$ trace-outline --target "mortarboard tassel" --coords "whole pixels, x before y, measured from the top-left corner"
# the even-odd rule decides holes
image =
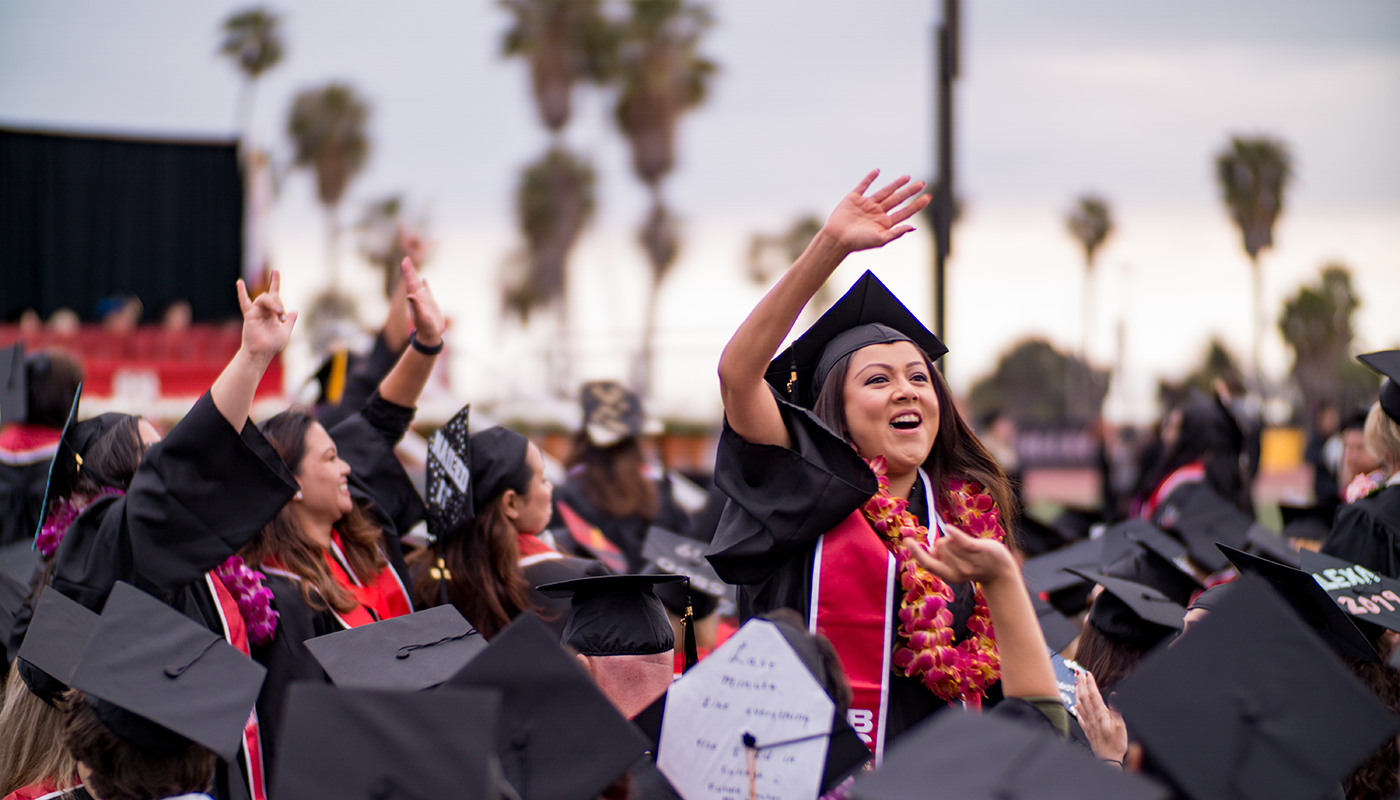
[[[683,673],[689,671],[699,660],[694,628],[695,622],[692,607],[687,597],[687,604],[682,624],[683,629],[684,651]]]

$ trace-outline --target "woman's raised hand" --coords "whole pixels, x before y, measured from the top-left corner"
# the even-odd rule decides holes
[[[914,229],[911,225],[901,224],[927,206],[931,199],[927,194],[916,197],[926,185],[921,181],[911,182],[908,176],[899,178],[869,195],[865,194],[879,174],[879,169],[870,173],[840,202],[822,229],[848,252],[880,247]],[[912,197],[912,201],[905,204]]]
[[[417,339],[422,344],[429,347],[434,347],[441,342],[445,324],[445,319],[428,285],[418,274],[411,259],[406,257],[401,263],[401,272]]]
[[[242,331],[242,347],[250,355],[264,362],[269,361],[286,347],[299,312],[287,312],[280,296],[280,271],[272,270],[269,289],[255,300],[250,299],[245,283],[240,278],[236,283],[239,302],[244,319]]]
[[[1122,765],[1128,750],[1128,735],[1123,718],[1103,700],[1095,679],[1087,670],[1079,670],[1076,676],[1076,714],[1095,755],[1102,760]]]
[[[915,560],[924,568],[948,584],[953,585],[974,581],[984,584],[1011,576],[1019,577],[1015,559],[1004,545],[994,540],[974,537],[950,525],[943,525],[944,535],[935,540],[929,549],[915,540],[906,538],[904,543]]]

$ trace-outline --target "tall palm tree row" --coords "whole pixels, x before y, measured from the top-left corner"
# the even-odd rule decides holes
[[[1097,253],[1114,231],[1111,209],[1107,201],[1099,196],[1091,193],[1080,196],[1066,217],[1067,230],[1082,248],[1085,262],[1085,275],[1083,285],[1081,332],[1079,359],[1085,365],[1089,364],[1087,350],[1094,312],[1093,276]],[[1086,384],[1068,387],[1071,394],[1071,407],[1089,403],[1092,393],[1092,387]],[[1086,406],[1080,411],[1092,417],[1095,410]]]
[[[1246,137],[1235,136],[1215,160],[1216,175],[1226,207],[1241,233],[1243,246],[1251,262],[1253,285],[1254,324],[1253,329],[1251,377],[1256,389],[1263,391],[1260,350],[1266,327],[1262,295],[1262,276],[1259,261],[1260,251],[1272,247],[1274,226],[1284,206],[1284,194],[1293,176],[1292,161],[1288,146],[1281,141],[1266,136]]]
[[[249,147],[254,106],[253,101],[256,82],[262,74],[279,64],[284,56],[284,46],[279,29],[280,17],[263,7],[254,7],[233,13],[223,24],[220,53],[231,58],[244,77],[235,112],[235,125],[241,136],[243,150]]]

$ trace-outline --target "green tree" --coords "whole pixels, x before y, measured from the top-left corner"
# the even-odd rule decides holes
[[[326,211],[328,244],[327,255],[331,278],[331,292],[339,291],[339,207],[349,183],[363,168],[369,156],[370,144],[366,129],[370,109],[351,86],[333,82],[327,86],[302,91],[295,97],[288,121],[288,133],[294,146],[294,166],[312,169],[316,179],[318,199]]]
[[[969,396],[969,406],[975,418],[994,410],[1007,414],[1021,426],[1036,427],[1085,426],[1098,417],[1109,388],[1110,377],[1107,371],[1094,369],[1075,357],[1061,352],[1044,339],[1033,338],[1021,341],[1001,357],[994,372],[975,383]],[[1086,385],[1091,390],[1071,403],[1069,385]]]
[[[1349,356],[1353,336],[1352,317],[1360,302],[1353,289],[1349,272],[1343,264],[1331,263],[1323,268],[1316,284],[1300,287],[1296,295],[1285,301],[1279,323],[1280,333],[1295,355],[1291,373],[1304,400],[1306,417],[1310,420],[1321,405],[1331,404],[1342,410],[1368,400],[1375,392],[1375,378]]]
[[[251,136],[255,85],[260,76],[281,62],[284,55],[284,45],[278,28],[281,18],[264,7],[255,7],[236,12],[223,22],[220,53],[231,58],[244,77],[236,108],[235,123],[245,144]]]
[[[503,298],[506,309],[527,321],[532,310],[553,304],[563,330],[567,330],[566,283],[568,257],[579,235],[594,213],[596,176],[591,166],[561,146],[550,149],[541,160],[525,168],[515,199],[517,219],[528,249],[524,263],[507,282]]]
[[[1202,363],[1180,381],[1158,380],[1158,399],[1164,408],[1171,408],[1186,398],[1192,389],[1196,389],[1208,395],[1214,395],[1216,380],[1224,383],[1232,395],[1239,395],[1244,390],[1244,375],[1236,360],[1218,337],[1212,337],[1207,347]]]
[[[1224,202],[1233,220],[1240,229],[1244,249],[1251,262],[1253,286],[1254,324],[1251,371],[1254,383],[1262,392],[1263,384],[1260,354],[1265,327],[1259,254],[1273,244],[1273,228],[1284,207],[1284,193],[1293,175],[1291,158],[1287,145],[1281,141],[1264,136],[1251,137],[1233,137],[1227,149],[1216,156],[1215,167]]]
[[[680,116],[704,103],[716,65],[698,52],[701,38],[714,22],[708,7],[688,0],[630,0],[630,15],[622,25],[618,52],[619,86],[615,117],[630,146],[634,173],[649,188],[653,205],[639,234],[653,274],[648,300],[636,384],[641,393],[649,393],[653,366],[657,303],[660,287],[679,253],[679,231],[674,215],[667,209],[661,194],[661,181],[675,168],[675,132]]]
[[[529,62],[533,95],[541,120],[556,138],[569,122],[573,87],[579,80],[602,84],[610,79],[615,69],[616,51],[616,32],[603,15],[600,0],[501,0],[500,4],[513,14],[513,25],[504,35],[503,50],[504,56],[524,58]]]

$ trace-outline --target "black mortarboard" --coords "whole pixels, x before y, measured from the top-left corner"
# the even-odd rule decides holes
[[[310,639],[304,643],[336,685],[343,688],[418,691],[444,683],[486,647],[486,641],[452,604],[429,609]]]
[[[1314,551],[1305,550],[1300,552],[1302,567],[1335,602],[1355,620],[1380,626],[1393,631],[1400,631],[1400,581],[1374,572],[1362,566]]]
[[[0,424],[24,422],[27,417],[27,407],[28,397],[25,362],[25,350],[22,342],[18,342],[11,346],[0,349]]]
[[[1048,646],[1057,653],[1064,650],[1079,634],[1081,629],[1046,601],[1041,599],[1038,595],[1032,594],[1031,598],[1043,635]]]
[[[19,673],[34,694],[52,706],[68,687],[88,639],[99,620],[99,615],[49,586],[42,591],[17,656],[20,660]]]
[[[1086,571],[1074,570],[1077,574],[1104,587],[1104,591],[1095,599],[1087,619],[1088,623],[1113,640],[1144,649],[1149,649],[1181,629],[1185,614],[1185,609],[1152,587],[1124,579]]]
[[[1192,559],[1214,574],[1230,564],[1214,546],[1218,542],[1237,549],[1243,548],[1248,540],[1249,530],[1255,521],[1203,483],[1189,483],[1175,490],[1164,501],[1158,516],[1162,527],[1179,535],[1186,546]]]
[[[581,654],[591,656],[650,655],[674,650],[674,633],[664,606],[653,590],[654,585],[685,580],[682,575],[617,575],[588,577],[542,585],[536,588],[546,596],[556,598],[571,597],[571,607],[565,620],[562,640]]]
[[[704,618],[716,609],[721,599],[732,596],[733,588],[724,582],[705,558],[706,543],[652,525],[648,530],[641,555],[650,564],[648,572],[683,575],[689,579],[686,586],[660,584],[654,589],[667,608],[679,615],[683,615],[687,604],[692,605],[695,618]]]
[[[69,683],[88,696],[99,718],[118,736],[138,745],[161,748],[178,748],[194,741],[228,761],[234,761],[241,746],[243,730],[259,694],[267,670],[228,644],[223,638],[164,603],[126,583],[118,582],[112,591]]]
[[[77,417],[82,395],[82,383],[77,388],[71,408],[61,436],[55,456],[51,463],[41,508],[47,513],[50,501],[70,494],[80,473],[83,455],[93,443],[114,426],[130,415],[108,412],[86,420],[78,421]]]
[[[520,480],[530,469],[527,461],[528,439],[523,435],[505,427],[493,427],[471,435],[468,442],[470,454],[468,462],[473,471],[471,489],[473,516],[477,513],[494,497]]]
[[[283,800],[319,800],[327,797],[369,800],[413,800],[455,797],[489,800],[499,796],[495,747],[502,697],[497,690],[451,688],[429,693],[353,690],[305,682],[292,684],[288,691],[273,797]]]
[[[1250,552],[1258,554],[1285,565],[1297,568],[1300,564],[1298,549],[1277,533],[1255,521],[1247,530],[1246,541]]]
[[[826,374],[839,358],[865,346],[906,340],[914,343],[935,361],[947,353],[947,349],[937,337],[923,325],[873,273],[868,271],[804,333],[770,363],[765,379],[781,394],[800,407],[811,408]]]
[[[640,399],[623,385],[614,381],[595,381],[583,384],[581,391],[581,401],[584,415],[583,430],[589,441],[597,448],[609,448],[628,438],[642,434],[645,421]]]
[[[1232,800],[1236,798],[1312,799],[1326,796],[1341,779],[1397,729],[1397,722],[1351,672],[1326,649],[1264,582],[1253,576],[1243,576],[1218,607],[1171,648],[1162,648],[1148,658],[1116,688],[1116,704],[1134,738],[1142,742],[1148,758],[1193,800]]]
[[[1103,570],[1104,574],[1124,579],[1154,588],[1180,606],[1186,607],[1195,593],[1205,588],[1203,584],[1178,564],[1158,550],[1154,539],[1148,538],[1149,544],[1141,545],[1125,533],[1125,539],[1132,548],[1126,554]]]
[[[426,468],[426,513],[429,532],[435,539],[440,540],[472,519],[476,513],[472,497],[471,451],[469,445],[468,421],[470,405],[466,405],[429,438]]]
[[[1089,797],[1114,798],[1118,800],[1162,800],[1170,795],[1166,789],[1142,778],[1105,767],[1084,750],[1071,747],[1047,732],[990,715],[968,714],[955,710],[936,715],[902,736],[876,772],[858,777],[850,793],[855,800],[1073,800]]]
[[[1235,586],[1235,581],[1218,584],[1207,589],[1193,600],[1187,610],[1203,610],[1209,612],[1214,611]]]
[[[1360,355],[1356,358],[1374,371],[1386,377],[1379,394],[1379,402],[1384,413],[1394,421],[1400,422],[1400,350],[1389,350]]]
[[[1266,579],[1289,604],[1295,613],[1338,653],[1366,661],[1380,662],[1379,656],[1368,640],[1368,634],[1378,632],[1373,628],[1363,631],[1353,619],[1347,615],[1309,573],[1266,559],[1222,546],[1222,551],[1242,574],[1248,573]]]
[[[1051,552],[1065,545],[1067,540],[1059,530],[1043,523],[1028,515],[1023,515],[1014,521],[1014,537],[1023,552],[1030,556],[1036,556]]]
[[[617,712],[579,662],[561,647],[557,636],[535,615],[526,611],[495,636],[486,649],[448,682],[449,687],[495,688],[503,691],[501,722],[496,744],[506,779],[525,800],[593,800],[647,750],[643,736]]]
[[[1309,506],[1305,507],[1279,504],[1283,525],[1282,535],[1287,538],[1324,541],[1330,532],[1331,520],[1318,506]]]
[[[1067,567],[1096,569],[1100,567],[1103,539],[1085,539],[1055,551],[1025,561],[1022,569],[1027,585],[1033,593],[1051,593],[1085,582],[1083,577],[1066,572]]]

